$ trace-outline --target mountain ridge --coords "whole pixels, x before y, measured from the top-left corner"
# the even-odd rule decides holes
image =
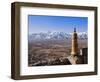
[[[65,40],[73,38],[72,37],[72,33],[60,32],[49,32],[45,33],[43,32],[39,32],[41,33],[36,33],[30,34],[28,38],[30,40],[28,41],[41,40]],[[85,32],[79,32],[81,33],[77,33],[78,37],[78,39],[85,40],[89,39],[88,38],[88,34]]]

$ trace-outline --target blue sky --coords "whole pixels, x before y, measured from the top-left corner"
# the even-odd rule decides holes
[[[86,17],[77,17],[63,16],[43,16],[33,15],[29,15],[28,18],[28,24],[29,34],[35,33],[46,32],[50,31],[53,32],[61,32],[72,33],[74,28],[76,28],[78,32],[87,32],[88,20],[88,18]]]

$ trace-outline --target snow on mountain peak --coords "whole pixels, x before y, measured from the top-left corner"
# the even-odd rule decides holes
[[[67,39],[71,39],[72,35],[72,33],[58,32],[52,32],[48,31],[47,33],[42,32],[40,33],[34,33],[30,35],[29,36],[29,41],[36,40],[49,40],[47,39],[52,40],[60,40]],[[87,39],[88,38],[88,34],[85,32],[79,32],[81,33],[76,33],[78,34],[78,38],[81,39]]]

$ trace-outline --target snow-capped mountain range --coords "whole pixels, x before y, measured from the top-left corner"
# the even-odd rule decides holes
[[[73,38],[72,37],[72,33],[58,32],[49,32],[45,33],[41,32],[42,33],[34,33],[29,35],[29,41],[40,40],[64,40],[65,38],[65,40]],[[78,35],[78,39],[82,39],[82,40],[86,39],[87,41],[88,35],[86,32],[80,32],[82,33],[77,33]]]

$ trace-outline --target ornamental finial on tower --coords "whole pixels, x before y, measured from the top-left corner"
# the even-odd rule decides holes
[[[74,28],[74,32],[76,32],[76,28]]]

